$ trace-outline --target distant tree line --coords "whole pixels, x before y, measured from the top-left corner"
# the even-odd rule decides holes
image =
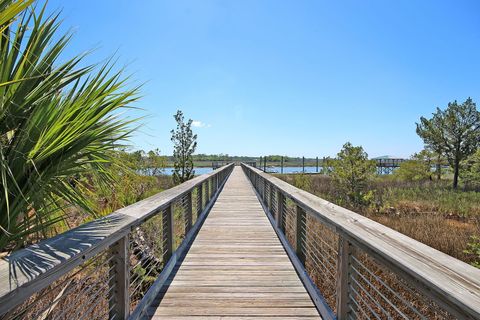
[[[456,101],[449,103],[445,109],[438,108],[431,118],[421,117],[416,129],[417,134],[422,138],[425,144],[425,148],[419,152],[412,155],[409,160],[401,163],[399,168],[394,171],[394,176],[402,180],[418,181],[423,180],[439,180],[449,175],[452,180],[452,187],[457,190],[460,180],[465,188],[470,188],[480,189],[480,113],[472,99],[469,98],[461,104]],[[340,188],[345,190],[346,197],[357,203],[363,197],[362,190],[363,181],[370,178],[375,172],[375,166],[360,146],[356,147],[347,142],[335,159],[327,159],[327,163],[324,167],[324,173],[330,174],[338,183]]]
[[[130,152],[126,150],[122,150],[118,151],[120,157],[124,160],[126,165],[132,169],[137,171],[139,174],[151,176],[155,176],[159,175],[163,173],[167,163],[167,157],[161,155],[159,148],[152,150],[147,152],[143,150],[138,150]]]

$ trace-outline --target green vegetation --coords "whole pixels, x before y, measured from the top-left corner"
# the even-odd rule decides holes
[[[367,201],[370,196],[368,193],[365,193],[365,188],[368,181],[370,179],[374,176],[376,169],[374,161],[368,159],[368,155],[361,146],[357,147],[348,142],[343,145],[342,149],[337,155],[336,159],[331,159],[327,161],[327,167],[329,172],[340,193],[342,199],[358,204]]]
[[[480,268],[480,167],[480,114],[471,98],[460,104],[455,101],[444,110],[437,109],[431,119],[421,118],[417,128],[417,134],[425,141],[425,149],[413,155],[410,160],[404,162],[390,175],[374,175],[375,166],[368,158],[362,147],[354,147],[350,143],[346,143],[335,159],[328,159],[320,175],[279,175],[280,178],[300,188],[313,193],[325,199],[351,209],[428,245]],[[441,170],[447,163],[451,167],[453,174],[448,170]]]
[[[472,265],[478,268],[480,268],[480,237],[476,236],[471,236],[471,240],[468,244],[468,248],[464,252],[468,254],[472,255],[475,257],[473,263],[472,261]]]
[[[12,8],[24,9],[27,1],[2,1],[2,40],[0,44],[0,169],[2,197],[0,201],[0,249],[13,242],[20,247],[33,233],[39,237],[45,236],[49,227],[65,219],[67,208],[75,204],[91,214],[95,214],[86,195],[89,180],[105,185],[114,183],[113,170],[115,165],[113,150],[120,147],[132,132],[131,121],[119,114],[138,98],[138,88],[128,89],[123,70],[112,72],[112,64],[108,62],[98,68],[91,66],[81,67],[85,55],[78,55],[62,63],[58,61],[70,42],[71,34],[58,35],[59,23],[58,15],[45,16],[45,8],[11,11]],[[4,9],[9,8],[10,19],[5,19]]]
[[[474,189],[478,191],[480,188],[480,148],[472,155],[466,159],[461,163],[461,177],[465,187],[465,189]]]
[[[167,157],[161,155],[159,148],[146,152],[142,150],[132,151],[134,152],[121,151],[122,156],[123,160],[127,162],[129,167],[136,171],[142,175],[147,176],[157,176],[163,173],[164,170],[167,165]]]
[[[431,172],[429,164],[427,161],[415,160],[407,160],[409,161],[402,162],[397,170],[395,170],[394,174],[398,179],[406,181],[419,181],[427,179],[431,179]]]
[[[468,98],[464,103],[460,104],[455,101],[449,104],[445,110],[437,109],[430,120],[421,116],[420,123],[417,123],[417,133],[424,141],[427,146],[446,157],[450,165],[454,169],[453,187],[457,189],[460,170],[460,162],[477,151],[480,141],[480,112],[477,111],[476,106],[472,99]]]
[[[89,199],[92,204],[95,213],[100,216],[106,215],[118,209],[134,203],[174,186],[174,184],[171,177],[162,175],[154,176],[150,176],[139,174],[131,169],[127,168],[112,173],[115,182],[106,187],[96,184],[92,185],[88,194]],[[121,158],[121,153],[117,155]]]
[[[369,195],[368,201],[356,202],[346,200],[344,193],[338,189],[337,184],[331,176],[322,174],[312,174],[308,175],[296,174],[280,175],[276,177],[329,201],[343,206],[405,234],[415,239],[457,258],[469,263],[480,261],[480,257],[471,252],[465,251],[473,241],[472,236],[480,236],[480,193],[473,191],[464,191],[451,189],[451,180],[432,181],[428,179],[420,181],[404,181],[393,175],[375,176],[367,182],[363,191],[364,195]]]
[[[171,131],[172,136],[171,139],[174,144],[174,152],[173,156],[175,160],[174,167],[173,178],[176,183],[182,183],[192,178],[194,175],[192,154],[194,153],[197,145],[196,138],[197,140],[197,135],[193,133],[191,128],[192,122],[190,118],[186,124],[184,121],[184,117],[182,111],[178,110],[174,117],[177,123],[177,129]]]

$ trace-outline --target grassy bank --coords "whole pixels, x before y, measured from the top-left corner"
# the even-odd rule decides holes
[[[52,226],[50,231],[48,237],[64,232],[96,218],[107,215],[116,210],[134,203],[174,186],[171,176],[162,175],[158,176],[144,176],[132,173],[123,177],[122,179],[118,179],[116,183],[107,187],[103,187],[93,183],[91,184],[88,196],[96,216],[93,216],[78,207],[72,206],[67,209],[67,215],[65,221]],[[36,239],[32,238],[30,242],[36,242],[41,239]]]
[[[327,200],[357,212],[439,250],[468,263],[472,263],[479,258],[474,255],[463,252],[467,249],[472,236],[480,236],[480,193],[472,191],[451,190],[450,181],[437,181],[407,182],[395,180],[390,176],[379,176],[368,184],[366,193],[366,203],[361,205],[355,205],[344,200],[330,177],[323,175],[296,175],[277,175],[278,178]]]

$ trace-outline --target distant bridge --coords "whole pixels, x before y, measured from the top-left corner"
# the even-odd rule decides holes
[[[376,161],[377,171],[380,174],[391,174],[395,169],[396,168],[400,167],[400,164],[408,160],[400,158],[375,158],[377,159],[372,159]]]
[[[101,218],[3,257],[0,262],[0,319],[297,319],[480,319],[480,270],[360,215],[330,203],[246,164],[238,165],[229,164]]]
[[[408,160],[407,159],[397,158],[382,157],[373,159],[376,164],[378,174],[391,174],[396,168],[400,167],[400,164]],[[268,161],[268,157],[264,157],[259,159],[259,169],[265,172],[268,172],[270,167],[271,162]],[[325,158],[321,159],[317,157],[315,161],[316,170],[315,173],[319,173],[322,165],[326,161]],[[298,172],[305,172],[305,158],[303,157],[299,168],[303,168]],[[276,173],[283,173],[283,168],[285,164],[283,157],[282,156],[280,163],[280,172]],[[227,160],[223,162],[220,162],[215,164],[214,168],[218,168],[220,164],[226,164]],[[257,162],[251,162],[246,164],[248,164],[254,167],[257,167]]]

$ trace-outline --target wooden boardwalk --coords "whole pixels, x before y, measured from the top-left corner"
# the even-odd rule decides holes
[[[161,319],[269,319],[275,318],[288,319],[321,319],[310,297],[305,289],[260,204],[250,183],[241,168],[237,166],[233,171],[187,254],[183,262],[179,263],[165,286],[148,311],[148,318]]]

